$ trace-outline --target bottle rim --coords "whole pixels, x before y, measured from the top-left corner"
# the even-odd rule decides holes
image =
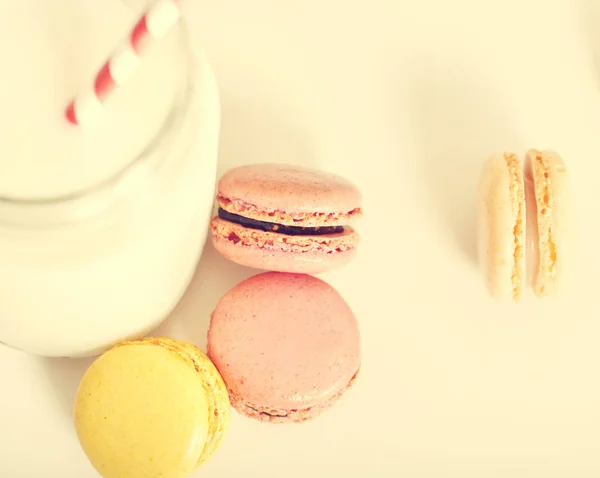
[[[181,21],[177,27],[181,36],[180,46],[188,62],[184,68],[180,90],[176,96],[171,107],[158,131],[151,137],[145,147],[122,168],[106,179],[90,187],[68,194],[45,198],[23,198],[0,194],[0,224],[24,225],[22,224],[46,226],[55,222],[63,223],[66,215],[76,220],[90,215],[106,207],[107,202],[111,203],[131,192],[128,183],[138,184],[143,183],[140,178],[146,179],[149,173],[156,171],[165,160],[164,155],[156,154],[161,148],[176,137],[182,121],[187,117],[192,103],[193,83],[192,53],[190,39],[185,23]],[[65,214],[58,214],[57,222],[50,220],[49,213],[55,214],[57,209],[63,210]],[[69,215],[68,210],[74,213]]]

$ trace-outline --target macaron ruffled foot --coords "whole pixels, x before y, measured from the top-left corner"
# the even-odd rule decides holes
[[[350,308],[337,291],[325,282],[310,275],[268,272],[251,277],[236,286],[221,299],[212,315],[208,335],[208,354],[221,374],[229,390],[231,403],[237,411],[244,415],[264,422],[277,423],[301,422],[314,418],[334,405],[354,383],[359,371],[361,362],[359,329],[357,322]]]
[[[571,194],[567,171],[561,158],[552,151],[530,150],[526,155],[524,172],[518,157],[511,153],[498,154],[490,158],[484,167],[478,189],[478,250],[479,262],[491,295],[496,299],[517,301],[521,299],[526,284],[530,285],[538,297],[557,296],[568,282],[571,262],[572,225],[569,218],[571,214]]]
[[[312,169],[280,164],[256,164],[236,168],[227,172],[219,181],[217,198],[219,209],[218,214],[211,223],[212,241],[217,251],[227,258],[242,265],[259,269],[285,272],[308,273],[319,273],[344,265],[354,257],[359,240],[358,234],[352,226],[362,214],[360,192],[352,183],[338,176]]]
[[[120,344],[98,358],[87,370],[79,386],[74,407],[75,428],[82,447],[89,460],[103,478],[184,478],[210,458],[220,446],[229,425],[230,404],[226,387],[216,368],[203,352],[191,344],[167,338],[149,338]]]

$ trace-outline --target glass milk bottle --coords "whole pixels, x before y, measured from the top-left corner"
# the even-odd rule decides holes
[[[86,130],[66,122],[63,112],[73,95],[87,85],[114,47],[130,30],[138,15],[120,0],[21,0],[0,5],[0,41],[3,51],[3,86],[0,90],[0,147],[0,343],[42,356],[85,356],[99,353],[119,341],[147,334],[160,324],[180,299],[190,281],[205,241],[214,191],[219,125],[218,88],[208,63],[191,52],[183,26],[177,26],[151,48],[132,78],[111,95],[100,123]]]

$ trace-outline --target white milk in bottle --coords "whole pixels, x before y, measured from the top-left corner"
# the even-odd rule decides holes
[[[92,128],[75,127],[65,120],[64,111],[72,97],[92,82],[96,72],[138,18],[121,0],[21,0],[0,4],[0,46],[3,62],[0,96],[0,342],[34,354],[49,356],[80,356],[98,353],[120,340],[138,337],[151,331],[168,315],[181,297],[190,280],[205,241],[213,197],[219,125],[218,91],[209,67],[202,59],[191,60],[185,33],[179,26],[153,45],[132,78],[109,98],[101,121]]]

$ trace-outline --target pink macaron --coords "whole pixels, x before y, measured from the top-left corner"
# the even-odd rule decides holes
[[[229,170],[219,181],[217,198],[219,209],[211,224],[212,241],[217,251],[227,258],[242,265],[259,269],[285,272],[308,273],[319,273],[344,265],[353,258],[360,237],[351,225],[361,216],[361,195],[356,186],[340,176],[308,168],[279,164],[253,164]]]
[[[357,377],[361,362],[359,328],[353,312],[336,290],[322,280],[310,275],[267,272],[252,277],[238,284],[221,299],[212,315],[208,335],[208,354],[222,376],[228,388],[232,405],[242,414],[265,422],[280,423],[302,422],[313,418],[336,403]]]

